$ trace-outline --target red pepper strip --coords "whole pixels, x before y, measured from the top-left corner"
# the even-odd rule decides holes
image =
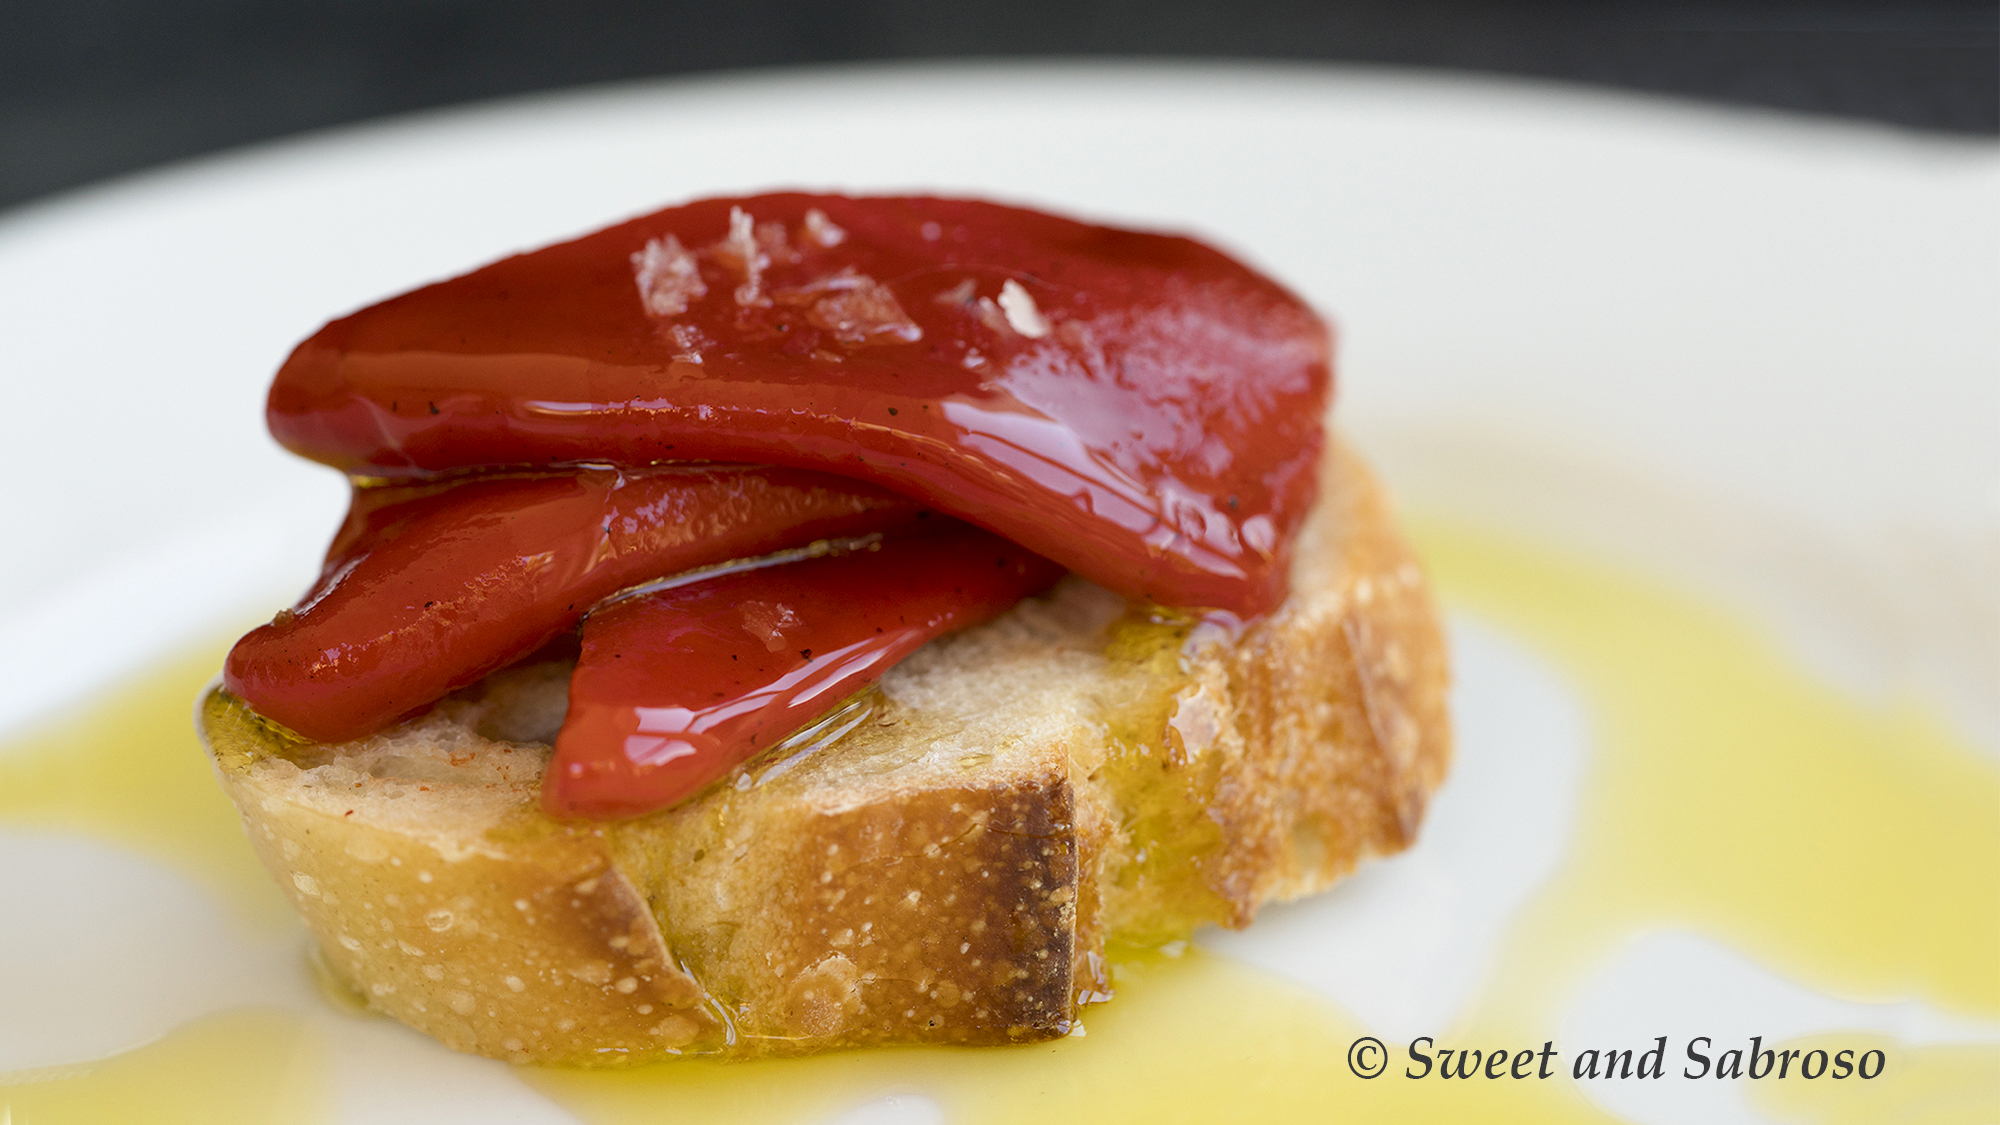
[[[685,799],[881,675],[905,656],[944,633],[986,622],[1054,583],[1063,569],[998,537],[953,521],[933,533],[889,535],[874,549],[740,572],[615,603],[589,615],[582,628],[582,653],[570,683],[569,707],[544,784],[543,807],[556,817],[617,818],[650,812]]]
[[[225,661],[224,684],[263,714],[318,742],[344,741],[370,733],[539,648],[607,596],[639,583],[720,562],[766,554],[823,539],[866,534],[913,519],[920,513],[912,502],[857,482],[800,470],[727,466],[581,471],[556,475],[485,478],[423,486],[360,489],[318,583],[296,607],[241,639]]]
[[[1188,239],[1094,226],[1035,212],[967,200],[784,195],[703,201],[659,212],[398,297],[328,325],[294,351],[272,386],[270,429],[291,450],[350,472],[405,477],[453,469],[598,461],[630,465],[689,459],[792,465],[868,480],[990,529],[1122,593],[1172,604],[1218,606],[1248,617],[1283,599],[1290,539],[1313,500],[1321,421],[1331,382],[1327,327],[1289,291],[1215,250]]]

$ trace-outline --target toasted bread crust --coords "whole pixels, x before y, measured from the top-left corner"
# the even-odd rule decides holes
[[[1319,507],[1298,541],[1291,598],[1274,614],[1244,626],[1129,605],[1076,580],[994,623],[927,647],[840,714],[834,735],[781,747],[684,806],[616,825],[557,824],[536,802],[547,749],[533,703],[561,687],[561,667],[507,672],[399,728],[338,748],[292,744],[223,692],[211,693],[199,714],[218,772],[261,858],[296,901],[329,966],[379,1009],[460,1049],[518,1061],[608,1064],[680,1053],[787,1053],[870,1043],[1007,1043],[1067,1034],[1080,1004],[1109,995],[1102,956],[1106,940],[1170,941],[1204,922],[1247,925],[1260,904],[1318,891],[1365,859],[1407,847],[1450,758],[1446,656],[1430,592],[1375,483],[1349,450],[1330,442]]]
[[[1291,900],[1324,888],[1366,858],[1400,851],[1414,841],[1429,797],[1442,781],[1452,754],[1447,703],[1448,661],[1431,593],[1381,491],[1344,448],[1333,455],[1350,463],[1327,474],[1327,502],[1340,512],[1341,551],[1309,553],[1294,580],[1303,593],[1203,669],[1200,690],[1214,691],[1244,743],[1231,746],[1223,783],[1209,809],[1229,843],[1206,874],[1210,884],[1230,908],[1224,924],[1246,926],[1261,902]]]

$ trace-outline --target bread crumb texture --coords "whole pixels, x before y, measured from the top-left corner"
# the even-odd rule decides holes
[[[1320,503],[1297,543],[1292,596],[1277,613],[1246,626],[1127,602],[1075,577],[991,624],[930,644],[832,714],[679,808],[615,824],[558,823],[539,811],[540,783],[565,706],[567,664],[512,667],[381,734],[340,746],[299,742],[218,689],[202,703],[202,727],[219,774],[258,853],[308,923],[326,969],[374,1007],[461,1050],[519,1062],[612,1065],[687,1053],[781,1054],[877,1043],[1009,1044],[1067,1035],[1080,1005],[1109,997],[1105,942],[1172,942],[1205,922],[1246,926],[1260,904],[1319,891],[1366,858],[1407,847],[1450,760],[1446,655],[1427,583],[1367,469],[1337,443],[1327,454]]]

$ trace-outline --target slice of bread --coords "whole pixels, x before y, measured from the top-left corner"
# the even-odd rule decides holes
[[[353,744],[298,744],[217,689],[198,711],[217,769],[259,855],[299,906],[331,971],[377,1008],[460,1049],[522,1062],[617,1063],[692,1052],[777,1053],[876,1043],[1008,1043],[1067,1034],[1081,1005],[1107,996],[1106,940],[1165,943],[1206,922],[1245,926],[1260,904],[1318,891],[1365,859],[1406,847],[1449,760],[1446,655],[1428,586],[1373,479],[1348,449],[1330,443],[1319,505],[1297,544],[1291,597],[1277,613],[1244,626],[1128,603],[1075,577],[991,624],[928,645],[841,709],[684,806],[626,822],[564,825],[538,811],[539,782],[564,705],[567,665],[528,664],[500,672],[415,719]]]

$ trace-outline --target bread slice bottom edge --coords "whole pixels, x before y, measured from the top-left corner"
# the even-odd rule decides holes
[[[1018,1043],[1068,1034],[1080,1005],[1109,997],[1106,942],[1171,942],[1202,924],[1248,925],[1260,905],[1317,892],[1365,860],[1408,846],[1449,763],[1448,659],[1431,591],[1376,482],[1349,448],[1332,440],[1323,463],[1320,501],[1296,542],[1291,596],[1275,613],[1247,624],[1130,603],[1075,577],[990,624],[930,644],[830,715],[679,808],[620,823],[562,824],[539,811],[539,785],[565,699],[567,666],[555,663],[508,668],[399,727],[338,746],[295,743],[218,689],[197,708],[205,743],[258,855],[299,909],[327,967],[370,1005],[460,1050],[521,1062],[612,1065],[683,1054],[781,1054],[876,1043]]]

